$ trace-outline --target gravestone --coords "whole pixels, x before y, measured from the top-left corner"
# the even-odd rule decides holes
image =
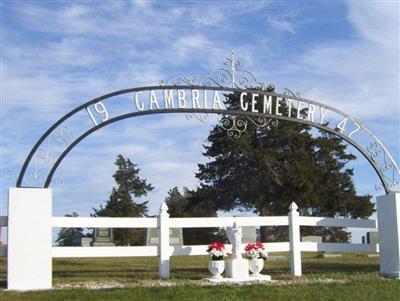
[[[321,257],[324,258],[341,258],[342,256],[342,254],[330,251],[323,251]],[[322,236],[306,236],[302,238],[302,242],[308,241],[309,242],[313,242],[322,243]]]
[[[92,238],[90,237],[81,237],[81,241],[80,246],[83,247],[90,247],[92,242]]]
[[[115,246],[115,245],[113,241],[113,235],[112,228],[95,228],[94,231],[94,236],[92,244],[92,246]]]
[[[311,242],[322,243],[322,236],[303,236],[302,238],[302,242]]]
[[[80,246],[81,244],[81,242],[82,234],[78,232],[74,232],[72,233],[71,242],[71,246]]]
[[[253,243],[257,241],[256,228],[257,227],[249,226],[247,227],[241,227],[242,229],[242,236],[241,243],[244,244],[249,243]]]
[[[379,244],[379,237],[378,232],[374,231],[372,232],[367,232],[366,235],[366,243],[369,244]]]
[[[379,244],[379,235],[377,231],[373,231],[371,232],[367,232],[364,239],[366,244]],[[367,256],[371,258],[374,257],[379,257],[379,254],[375,254],[377,253],[373,254],[368,254]]]
[[[183,244],[183,232],[182,228],[170,228],[169,231],[170,241],[170,245],[175,246],[182,246]],[[159,242],[159,230],[156,228],[147,228],[146,243],[147,246],[158,246]]]

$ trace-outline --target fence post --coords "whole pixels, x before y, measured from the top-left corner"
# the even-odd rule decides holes
[[[165,202],[161,205],[158,219],[159,237],[159,248],[158,252],[159,256],[159,274],[160,278],[165,279],[170,279],[170,263],[169,240],[169,219],[168,208]]]
[[[298,207],[293,201],[288,209],[290,209],[288,217],[289,219],[289,236],[290,242],[291,264],[291,273],[295,276],[301,276],[302,274],[301,251],[300,246],[301,248],[300,239],[300,227],[298,219],[300,213],[297,211]]]
[[[47,188],[9,188],[8,218],[8,236],[7,269],[7,288],[11,290],[21,290],[52,289],[52,190]]]

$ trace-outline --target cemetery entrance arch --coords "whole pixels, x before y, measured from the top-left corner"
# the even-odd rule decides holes
[[[278,126],[281,120],[309,125],[337,136],[351,144],[365,157],[380,179],[375,188],[383,191],[385,195],[377,198],[378,222],[379,231],[386,234],[380,236],[380,253],[381,273],[400,276],[400,172],[397,164],[387,149],[371,131],[355,118],[331,106],[301,97],[287,89],[280,93],[258,81],[252,73],[242,69],[233,56],[224,62],[224,66],[203,77],[184,77],[154,86],[126,89],[101,96],[85,103],[72,110],[52,125],[38,140],[28,155],[17,178],[16,188],[10,188],[8,218],[8,277],[9,287],[51,288],[51,265],[52,195],[50,186],[63,180],[55,174],[57,169],[63,160],[74,147],[91,134],[106,126],[125,119],[154,114],[184,113],[188,119],[197,119],[201,122],[207,122],[210,116],[216,116],[221,127],[231,137],[239,139],[251,124],[261,128]],[[27,242],[27,238],[24,234],[34,223],[36,228],[36,239],[40,236],[41,245],[33,241]],[[239,99],[239,105],[234,108],[226,108],[224,98],[233,94]],[[25,253],[26,245],[30,245],[30,252],[36,254],[33,259]]]
[[[359,121],[347,114],[337,109],[319,102],[299,97],[291,93],[278,94],[250,87],[238,88],[198,85],[161,85],[155,86],[127,89],[104,95],[85,103],[68,113],[51,126],[40,138],[31,150],[24,163],[17,180],[16,187],[40,187],[47,188],[51,183],[58,166],[70,151],[80,142],[94,132],[106,126],[121,120],[146,115],[176,113],[185,113],[188,118],[196,118],[205,123],[211,114],[220,114],[220,126],[226,130],[228,135],[238,139],[246,130],[249,123],[262,127],[278,126],[279,120],[284,120],[308,125],[336,135],[356,148],[368,161],[379,177],[380,183],[376,185],[376,190],[383,189],[386,194],[399,190],[400,176],[399,169],[395,161],[386,148],[374,134]],[[240,98],[240,107],[236,109],[225,108],[224,98],[234,93]],[[34,162],[41,159],[50,164],[41,167],[45,170],[36,170]],[[290,109],[282,112],[283,103]],[[128,109],[121,112],[119,106]],[[29,182],[29,178],[36,180]]]

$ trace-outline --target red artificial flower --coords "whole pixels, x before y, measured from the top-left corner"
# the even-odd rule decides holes
[[[258,240],[255,244],[258,249],[264,249],[263,243],[259,241]]]
[[[254,249],[255,248],[255,244],[253,243],[248,243],[246,247],[245,246],[245,251],[250,251]]]
[[[254,243],[248,243],[246,247],[245,246],[245,251],[250,251],[254,249],[258,250],[259,249],[264,250],[264,246],[262,242],[258,241]]]
[[[215,249],[219,251],[223,251],[225,248],[224,244],[219,242],[213,242],[212,244],[208,246],[207,252],[209,252],[213,249]]]

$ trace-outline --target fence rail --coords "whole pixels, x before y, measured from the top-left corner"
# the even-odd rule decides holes
[[[363,228],[377,228],[377,221],[368,219],[360,219],[338,218],[316,217],[303,216],[299,216],[298,219],[300,226],[313,226],[336,227],[340,227]]]
[[[53,258],[84,257],[141,257],[158,256],[158,246],[135,246],[131,247],[52,247],[52,254]],[[329,252],[378,252],[378,245],[374,244],[332,243],[301,242],[301,246],[300,248],[302,252],[320,252],[324,251]],[[188,246],[169,246],[169,256],[200,255],[209,255],[206,251],[208,245],[192,245]],[[289,242],[276,242],[265,244],[266,251],[270,253],[279,252],[290,252]],[[240,249],[244,250],[246,244],[242,244]],[[232,245],[228,244],[225,248],[230,249]]]
[[[52,258],[101,257],[137,257],[160,256],[160,277],[169,278],[169,256],[176,256],[207,255],[207,245],[169,246],[169,228],[198,228],[227,227],[232,226],[235,221],[238,226],[289,226],[289,242],[277,242],[264,244],[268,253],[281,252],[291,252],[291,269],[293,274],[298,276],[302,274],[301,269],[301,252],[379,252],[379,246],[375,244],[329,243],[301,242],[300,231],[300,226],[308,226],[366,228],[377,228],[377,220],[299,216],[296,204],[292,203],[288,216],[242,217],[216,217],[194,218],[170,218],[167,212],[168,208],[163,204],[158,217],[146,218],[86,217],[51,217],[51,227],[75,228],[79,227],[96,228],[102,227],[109,228],[158,228],[160,233],[159,246],[97,247],[51,247]],[[0,216],[0,226],[7,226],[8,216]],[[6,256],[6,248],[1,248],[0,256]],[[241,244],[241,249],[243,252],[246,244]],[[232,245],[227,245],[229,251]]]
[[[232,226],[233,222],[237,222],[238,226],[289,226],[288,216],[267,216],[265,217],[215,217],[209,218],[205,217],[199,218],[169,218],[169,228],[200,228],[223,227]],[[106,217],[52,217],[52,227],[85,227],[94,228],[98,227],[119,228],[157,228],[157,218],[128,218]],[[299,226],[345,227],[358,228],[377,228],[377,224],[376,220],[362,219],[334,218],[318,217],[298,216]]]
[[[143,257],[158,256],[159,254],[157,246],[129,246],[125,247],[52,247],[52,254],[53,258],[84,257]],[[208,255],[207,250],[208,245],[190,245],[186,246],[169,246],[169,256],[182,256],[189,255],[187,256],[200,255]],[[276,252],[286,252],[290,251],[288,242],[276,242],[266,244],[266,250],[271,253]],[[229,250],[231,247],[230,243],[224,246]],[[242,244],[241,248],[243,251],[246,245]]]
[[[57,227],[76,228],[80,227],[97,228],[103,227],[108,228],[157,228],[157,218],[130,218],[108,217],[52,217],[52,227]]]

